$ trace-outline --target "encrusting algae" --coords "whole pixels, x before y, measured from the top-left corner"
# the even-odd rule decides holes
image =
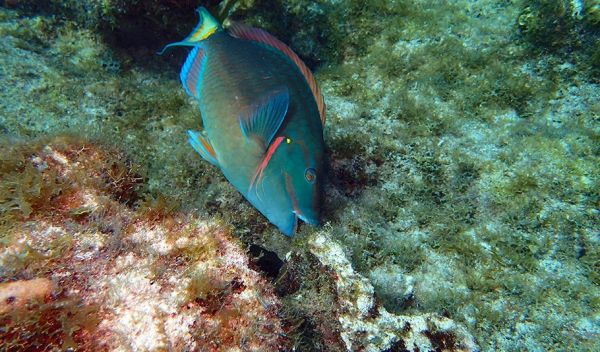
[[[330,0],[170,1],[21,1],[5,1],[0,9],[0,121],[2,148],[0,155],[0,288],[10,296],[8,286],[52,282],[36,295],[8,298],[14,308],[0,317],[0,340],[7,346],[48,346],[83,350],[118,349],[102,337],[121,336],[113,343],[139,350],[216,348],[215,341],[241,350],[269,346],[269,350],[342,351],[355,349],[422,350],[599,350],[599,212],[600,118],[598,1],[456,1],[440,4],[417,0],[379,1]],[[302,225],[293,239],[282,236],[215,169],[200,160],[186,143],[186,130],[199,128],[197,106],[184,92],[176,78],[185,54],[177,51],[157,57],[163,44],[185,36],[195,23],[194,8],[204,6],[227,26],[233,20],[265,29],[291,47],[314,72],[328,108],[324,137],[330,170],[325,187],[321,230]],[[434,323],[425,330],[394,330],[409,320]],[[365,315],[355,307],[372,307]],[[326,255],[335,249],[338,262]],[[225,329],[231,321],[237,329]]]
[[[23,168],[14,172],[22,176],[26,173],[37,173],[42,181],[54,177],[55,184],[40,183],[38,189],[53,187],[58,189],[42,208],[31,202],[27,214],[19,211],[11,223],[3,225],[3,245],[0,251],[0,277],[11,280],[0,284],[0,317],[3,327],[0,332],[3,348],[46,349],[116,350],[120,349],[158,350],[170,347],[179,349],[216,350],[241,347],[250,351],[286,350],[290,344],[277,315],[280,305],[271,285],[249,266],[247,256],[224,227],[194,217],[168,213],[155,206],[132,208],[128,201],[135,196],[125,173],[115,176],[115,162],[124,162],[114,150],[72,138],[48,140],[34,148],[29,144],[12,146],[12,158],[22,160]],[[60,188],[61,183],[70,185],[70,191]]]

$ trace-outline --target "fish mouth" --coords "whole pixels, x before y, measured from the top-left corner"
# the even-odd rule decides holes
[[[284,172],[285,180],[285,184],[287,192],[291,201],[292,207],[293,208],[292,213],[295,217],[293,233],[295,233],[298,225],[298,219],[299,219],[306,223],[314,226],[318,226],[320,224],[316,218],[307,216],[301,212],[296,195],[292,186],[291,178],[287,172]]]
[[[291,213],[292,217],[285,225],[279,226],[278,227],[285,235],[290,237],[294,236],[297,231],[298,225],[298,216],[293,212]]]
[[[308,224],[314,226],[319,226],[319,224],[318,220],[310,218],[307,217],[298,211],[293,211],[296,217],[296,219],[299,219]]]
[[[284,226],[279,228],[284,234],[290,237],[294,236],[297,232],[299,223],[299,219],[306,223],[312,226],[319,226],[319,222],[317,220],[307,217],[300,213],[296,211],[292,211],[290,214],[292,215],[290,221]]]

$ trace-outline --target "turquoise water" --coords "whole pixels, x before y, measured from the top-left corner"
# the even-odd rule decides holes
[[[456,1],[436,3],[413,0],[381,1],[90,1],[6,1],[0,6],[0,146],[0,296],[6,300],[0,308],[0,344],[7,349],[158,350],[219,350],[231,345],[243,350],[352,350],[479,349],[485,351],[591,351],[600,349],[599,226],[600,3],[596,1]],[[326,100],[327,118],[324,133],[330,170],[325,189],[321,229],[302,225],[294,239],[284,237],[231,187],[217,169],[200,159],[186,143],[186,130],[199,128],[200,118],[196,103],[185,95],[178,78],[185,50],[157,56],[162,45],[183,38],[196,23],[194,8],[204,5],[221,20],[239,20],[265,29],[289,45],[313,71]],[[412,345],[399,318],[414,322],[425,315],[447,320],[447,331],[438,321],[421,335],[425,341]],[[49,280],[52,290],[37,281],[31,297],[12,293],[6,284],[36,279]],[[369,284],[378,304],[367,314],[352,311],[352,297],[370,296]],[[235,255],[219,246],[230,242],[251,258],[250,271],[244,263],[225,269]],[[260,321],[260,328],[232,328],[223,322]],[[345,257],[355,272],[346,287],[347,262],[332,262],[328,255]],[[368,333],[355,333],[362,321],[376,326]],[[223,284],[211,270],[232,274]],[[228,234],[225,243],[211,241],[219,232]],[[250,308],[243,297],[258,297]],[[382,323],[389,312],[393,328]],[[114,343],[104,342],[105,336],[117,336]],[[322,235],[330,245],[317,245]],[[194,320],[208,322],[201,329]]]

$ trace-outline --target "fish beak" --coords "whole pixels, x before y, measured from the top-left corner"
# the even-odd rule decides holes
[[[296,233],[298,224],[298,216],[293,212],[292,212],[285,222],[281,223],[277,225],[280,231],[284,233],[287,236],[292,237]]]
[[[298,218],[304,222],[313,226],[319,226],[319,221],[314,217],[307,216],[297,211],[294,211],[294,214],[295,212],[297,218]]]

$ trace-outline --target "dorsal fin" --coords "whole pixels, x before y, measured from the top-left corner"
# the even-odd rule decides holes
[[[295,63],[304,76],[314,96],[322,123],[324,126],[326,117],[325,115],[326,109],[323,96],[311,71],[299,57],[285,44],[264,30],[248,26],[242,23],[232,22],[231,26],[228,28],[228,32],[233,36],[237,38],[251,40],[266,44],[281,51]]]

